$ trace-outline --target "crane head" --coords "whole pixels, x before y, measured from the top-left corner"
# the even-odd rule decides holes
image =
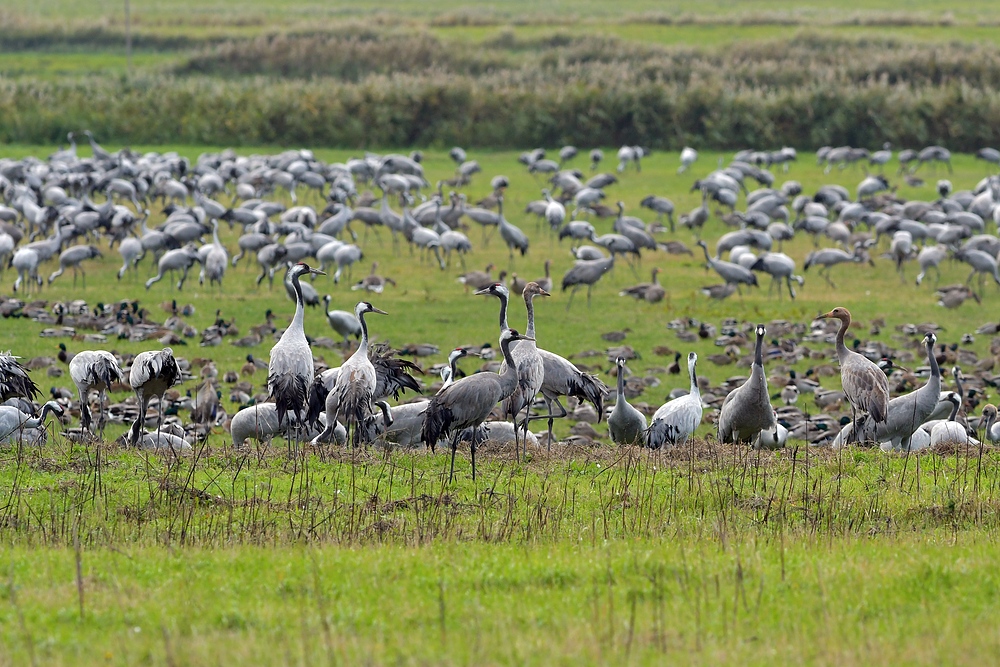
[[[373,306],[371,303],[362,301],[358,303],[355,310],[356,316],[360,318],[364,313],[373,313],[387,315],[388,313]]]
[[[477,295],[488,295],[508,297],[509,295],[509,289],[502,283],[497,282],[474,293]]]

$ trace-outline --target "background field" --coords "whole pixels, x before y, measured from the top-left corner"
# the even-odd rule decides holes
[[[510,449],[486,449],[473,483],[464,449],[450,485],[445,454],[323,449],[290,456],[282,442],[249,452],[234,450],[219,428],[193,458],[176,463],[107,444],[85,447],[53,433],[44,450],[0,449],[0,664],[663,664],[960,664],[988,662],[1000,650],[998,556],[1000,457],[992,450],[901,457],[870,450],[750,452],[698,438],[690,449],[654,455],[602,445],[552,448],[518,461]],[[809,192],[830,181],[855,189],[861,170],[822,174],[807,149],[829,143],[916,148],[935,141],[966,152],[1000,140],[1000,8],[993,2],[815,3],[788,2],[466,3],[190,2],[132,4],[135,52],[127,69],[121,2],[14,1],[0,12],[0,157],[47,156],[73,131],[92,128],[106,149],[178,150],[189,158],[233,144],[245,153],[309,147],[324,161],[343,160],[367,148],[384,152],[423,148],[429,181],[452,174],[445,148],[465,144],[484,170],[466,190],[471,200],[487,194],[490,175],[509,176],[507,217],[531,235],[531,250],[511,265],[496,239],[485,248],[475,227],[469,269],[488,263],[533,279],[550,258],[556,283],[573,261],[568,251],[521,211],[543,186],[515,161],[520,149],[571,142],[612,156],[622,142],[651,144],[654,154],[607,192],[646,219],[637,202],[648,193],[667,194],[683,213],[699,203],[690,183],[740,148],[796,145],[802,153],[789,172]],[[537,303],[539,343],[566,356],[590,349],[603,354],[578,360],[612,384],[602,333],[629,327],[633,373],[661,380],[633,402],[655,405],[687,379],[663,372],[673,357],[653,354],[654,346],[697,351],[713,384],[745,369],[711,365],[712,340],[684,345],[666,325],[673,319],[807,322],[835,305],[846,305],[863,324],[858,335],[903,347],[896,325],[933,321],[943,325],[940,342],[950,344],[1000,314],[1000,290],[988,284],[982,302],[947,311],[934,305],[933,284],[901,283],[890,263],[834,269],[835,291],[810,271],[795,303],[756,291],[718,303],[697,292],[718,279],[694,256],[646,255],[636,274],[623,262],[596,287],[590,309],[580,296],[566,313],[566,292]],[[496,302],[463,293],[454,264],[445,272],[393,252],[386,234],[368,239],[356,280],[374,259],[400,286],[370,300],[391,314],[370,320],[373,335],[396,346],[427,341],[442,348],[496,341]],[[271,310],[288,319],[293,309],[281,286],[255,288],[247,261],[227,273],[222,295],[188,282],[179,294],[166,280],[145,291],[149,260],[119,284],[117,252],[88,267],[86,289],[64,276],[37,298],[97,302],[136,299],[162,319],[161,301],[195,304],[190,323],[202,330],[218,308],[244,330]],[[55,354],[58,340],[39,337],[40,324],[2,320],[3,345],[24,357]],[[616,294],[661,266],[668,299],[651,307]],[[203,350],[193,338],[177,354],[215,359],[222,371],[241,367],[246,351],[227,345]],[[989,171],[965,153],[954,159],[956,189],[971,188]],[[924,187],[907,187],[891,168],[900,196],[933,201],[937,172],[926,171]],[[349,309],[359,294],[322,277],[315,287]],[[677,176],[677,150],[687,142],[703,151],[692,173]],[[332,335],[320,311],[307,312],[306,330],[313,337]],[[783,248],[801,264],[813,243],[802,236]],[[947,262],[941,283],[964,281],[966,266]],[[113,340],[106,347],[126,354],[158,346]],[[710,246],[727,228],[715,217],[704,230]],[[989,335],[963,347],[988,355]],[[315,354],[334,366],[340,352],[317,348]],[[876,337],[865,333],[876,316],[887,324]],[[0,293],[9,294],[14,275],[2,272]],[[223,228],[223,240],[233,252],[237,233]],[[523,309],[515,304],[510,323],[522,327]],[[667,237],[694,243],[689,231]],[[42,390],[67,379],[45,377]],[[65,339],[72,352],[89,344]]]

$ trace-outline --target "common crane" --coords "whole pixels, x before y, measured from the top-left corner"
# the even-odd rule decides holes
[[[864,356],[847,348],[844,342],[845,336],[851,324],[851,314],[846,308],[838,307],[818,317],[822,319],[837,319],[841,322],[836,338],[836,351],[839,360],[843,390],[852,408],[852,421],[854,432],[858,433],[858,411],[868,414],[876,427],[887,420],[889,399],[888,378],[878,366]]]
[[[770,403],[766,377],[763,368],[763,343],[766,332],[764,325],[758,324],[755,330],[756,338],[754,358],[749,379],[728,394],[722,405],[718,422],[718,439],[724,443],[753,443],[762,430],[774,431],[776,427],[775,413]]]
[[[91,415],[88,396],[90,391],[98,391],[100,414],[97,427],[103,432],[104,424],[104,402],[105,392],[111,389],[113,384],[122,381],[123,374],[114,355],[106,350],[86,350],[75,354],[69,363],[70,376],[78,389],[81,414],[81,424],[84,429],[93,432]]]
[[[616,359],[617,375],[617,396],[615,405],[608,419],[609,434],[613,442],[619,445],[637,445],[642,441],[647,425],[646,417],[628,402],[624,393],[626,360],[619,355]]]
[[[688,368],[690,379],[690,389],[688,394],[665,403],[654,413],[646,434],[646,443],[649,448],[658,449],[667,444],[679,446],[683,446],[701,423],[703,410],[696,372],[697,354],[691,351],[688,356]]]

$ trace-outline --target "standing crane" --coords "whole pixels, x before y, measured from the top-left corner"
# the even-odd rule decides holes
[[[374,414],[373,400],[376,394],[377,379],[375,366],[369,358],[369,337],[365,317],[366,313],[388,314],[369,303],[362,301],[355,306],[355,315],[361,327],[361,338],[358,348],[340,368],[335,385],[326,398],[327,429],[312,441],[316,443],[328,441],[337,420],[343,415],[345,427],[350,431],[353,422],[354,428],[353,445],[359,445],[361,437],[361,428],[366,418]]]
[[[349,347],[349,336],[360,338],[362,331],[360,322],[354,314],[350,312],[342,310],[328,310],[332,297],[328,294],[323,297],[326,310],[326,316],[330,325],[333,330],[343,337],[344,347]]]
[[[701,423],[703,411],[702,402],[696,374],[697,353],[691,352],[688,356],[688,367],[690,379],[690,390],[688,394],[663,404],[654,414],[646,434],[646,443],[649,448],[658,449],[667,444],[680,446],[684,445]]]
[[[312,352],[304,332],[304,303],[300,281],[301,275],[326,275],[323,271],[310,267],[302,261],[291,266],[286,274],[294,292],[296,304],[292,322],[272,349],[270,354],[267,385],[270,399],[276,404],[278,422],[283,424],[286,412],[293,414],[288,423],[296,422],[301,423],[307,398],[307,389],[313,381],[314,372]]]
[[[609,390],[599,378],[581,371],[573,364],[563,357],[544,349],[537,349],[542,359],[544,368],[543,379],[540,391],[547,405],[547,414],[533,417],[529,419],[548,419],[548,446],[550,450],[553,437],[553,419],[566,417],[568,413],[559,400],[560,396],[571,396],[591,402],[594,406],[599,420],[603,417],[603,402]],[[507,312],[509,296],[509,289],[501,283],[495,283],[476,292],[477,295],[494,295],[500,300],[499,324],[501,333],[508,331]],[[553,412],[553,404],[559,408],[560,415]]]
[[[616,358],[617,376],[617,396],[615,405],[608,419],[609,434],[613,442],[619,445],[635,445],[640,443],[647,426],[646,418],[640,411],[628,403],[624,393],[625,377],[625,359],[620,356]]]
[[[523,423],[525,441],[527,436],[530,407],[543,382],[544,372],[544,365],[536,345],[533,300],[537,296],[551,296],[548,292],[541,289],[536,282],[530,282],[525,285],[522,293],[527,311],[527,324],[525,332],[525,340],[512,344],[512,356],[515,361],[518,378],[518,387],[504,404],[504,414],[511,417],[515,427],[515,445],[518,423],[517,416],[523,408],[525,412]],[[501,368],[501,375],[505,369]]]
[[[481,436],[480,429],[496,405],[514,393],[518,385],[516,365],[509,348],[512,342],[528,339],[516,331],[508,329],[501,334],[499,343],[506,366],[503,374],[479,373],[460,379],[433,397],[426,411],[421,435],[423,440],[433,451],[438,440],[453,433],[449,481],[453,480],[455,456],[460,432],[466,428],[472,428],[471,455],[472,476],[475,480],[475,450]]]
[[[519,228],[507,221],[503,214],[503,205],[504,199],[502,195],[498,199],[498,223],[500,235],[508,247],[510,254],[510,258],[512,265],[514,258],[514,250],[518,249],[523,257],[527,253],[529,246],[529,241],[527,235]]]
[[[776,431],[775,413],[770,403],[766,377],[763,368],[763,343],[766,332],[764,325],[758,324],[756,328],[756,345],[750,378],[740,386],[729,393],[723,403],[718,420],[718,437],[721,442],[754,443],[761,431],[765,430]]]
[[[583,285],[587,285],[587,303],[590,307],[592,286],[607,272],[614,267],[614,253],[609,258],[594,260],[578,260],[564,275],[562,281],[562,291],[566,291],[568,287],[573,286],[566,308],[567,312],[571,305],[573,297],[579,288]]]
[[[221,291],[222,283],[222,279],[229,261],[228,252],[219,239],[218,230],[218,219],[212,219],[213,237],[213,242],[210,249],[205,256],[204,261],[204,265],[198,283],[203,284],[206,276],[209,281],[210,287],[217,282]]]
[[[78,353],[69,361],[69,373],[77,387],[80,401],[81,421],[83,428],[93,433],[91,414],[89,407],[88,393],[93,390],[99,391],[99,400],[100,414],[97,427],[103,432],[104,424],[104,402],[105,392],[109,390],[113,383],[122,381],[123,375],[116,358],[112,353],[105,350],[86,350]]]
[[[159,431],[163,415],[162,397],[168,389],[180,380],[180,371],[170,346],[158,351],[148,351],[138,354],[133,360],[129,373],[129,383],[136,393],[139,404],[139,414],[130,429],[127,440],[133,447],[139,444],[148,406],[152,397],[157,396],[160,402],[158,411],[157,432]]]
[[[852,426],[854,433],[858,433],[858,412],[860,411],[870,416],[876,427],[887,420],[889,399],[888,378],[877,365],[862,355],[847,348],[844,343],[845,335],[851,324],[851,314],[846,308],[838,307],[818,317],[822,319],[838,319],[841,323],[836,339],[836,350],[840,364],[842,385],[845,394],[852,408]]]
[[[837,447],[845,443],[853,436],[858,441],[888,442],[893,449],[911,451],[911,438],[924,422],[928,420],[938,404],[941,392],[941,373],[934,349],[937,339],[933,332],[929,332],[923,339],[930,369],[930,377],[922,387],[905,395],[889,400],[886,421],[875,426],[870,416],[866,416],[861,422],[855,437],[853,426],[847,426],[839,433],[830,446]]]
[[[83,286],[85,289],[85,274],[81,265],[84,260],[95,258],[102,257],[101,252],[94,245],[78,245],[67,249],[60,254],[59,259],[59,268],[49,276],[48,283],[51,284],[55,279],[63,274],[67,268],[72,268],[74,280],[73,283],[75,288],[78,273],[82,276]]]

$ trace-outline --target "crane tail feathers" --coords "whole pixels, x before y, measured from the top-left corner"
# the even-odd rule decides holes
[[[291,413],[298,417],[306,403],[307,393],[305,382],[301,377],[293,374],[271,375],[267,383],[270,390],[270,397],[274,400],[279,424],[283,423],[286,414]]]

